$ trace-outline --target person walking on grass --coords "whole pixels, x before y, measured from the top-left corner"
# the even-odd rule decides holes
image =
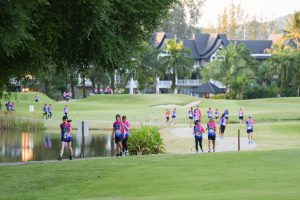
[[[63,157],[64,149],[66,143],[69,150],[70,156],[69,154],[69,159],[72,160],[73,158],[72,140],[72,133],[71,135],[72,128],[71,121],[73,120],[68,120],[68,118],[67,116],[63,116],[63,123],[60,124],[61,132],[61,149],[60,154],[57,159],[60,161],[61,161]]]
[[[194,115],[193,110],[193,109],[192,106],[188,112],[188,115],[190,127],[192,127],[193,117]]]
[[[219,113],[218,108],[216,108],[215,113],[215,120],[218,120],[219,118]]]
[[[65,105],[64,110],[64,116],[66,116],[67,118],[68,114],[68,107],[69,106]]]
[[[212,118],[213,116],[213,112],[211,108],[210,107],[207,111],[207,115],[208,119]]]
[[[224,110],[224,114],[226,121],[226,125],[229,121],[229,110],[227,109]]]
[[[215,148],[216,134],[216,125],[213,119],[214,118],[210,118],[208,124],[207,122],[208,138],[208,150],[209,148],[208,152],[211,152],[211,142],[213,147],[213,152],[215,152]]]
[[[199,107],[198,105],[196,109],[194,109],[194,116],[195,116],[194,120],[197,121],[197,119],[200,123],[201,121],[201,112],[199,108]]]
[[[240,124],[243,124],[244,114],[244,112],[242,108],[240,108],[239,113],[239,118]]]
[[[195,141],[195,145],[196,153],[198,153],[198,143],[201,151],[202,152],[203,152],[202,143],[203,138],[203,134],[205,131],[202,125],[201,125],[199,120],[197,120],[193,123],[195,124],[194,127],[193,133]]]
[[[118,113],[116,116],[116,120],[113,124],[112,139],[115,141],[117,154],[116,153],[117,158],[118,156],[122,156],[122,143],[124,136],[124,126],[122,120],[121,122],[121,117]]]
[[[168,108],[165,113],[166,121],[166,123],[169,123],[170,117],[170,112]]]
[[[248,144],[253,144],[253,140],[252,136],[253,138],[253,133],[254,121],[251,116],[249,116],[247,121],[245,121],[246,126],[247,128],[248,140]]]
[[[224,112],[221,117],[219,122],[220,126],[219,131],[220,139],[223,139],[226,126],[227,121],[225,117],[225,116]]]
[[[47,119],[48,116],[47,111],[47,104],[44,104],[43,109],[43,114],[42,119]]]
[[[47,108],[47,118],[50,119],[52,118],[52,106],[50,103]]]
[[[131,126],[126,116],[122,116],[122,120],[124,127],[124,137],[122,141],[122,151],[125,156],[128,156],[129,155],[128,150],[127,142],[129,137],[129,132],[131,128]]]
[[[175,125],[176,121],[176,108],[174,108],[172,112],[172,121]]]

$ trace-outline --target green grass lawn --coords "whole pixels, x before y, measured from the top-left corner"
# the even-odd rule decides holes
[[[300,194],[300,149],[295,149],[291,150],[245,152],[185,155],[163,155],[117,158],[102,158],[87,160],[79,160],[58,162],[43,164],[36,164],[13,166],[0,166],[1,183],[0,192],[0,199],[207,199],[259,199],[263,200],[270,199],[274,200],[279,199],[298,199]]]
[[[179,95],[100,95],[68,103],[70,116],[74,121],[75,128],[78,120],[89,120],[91,127],[110,127],[116,113],[125,114],[134,125],[142,123],[155,123],[162,126],[163,138],[171,138],[164,123],[164,115],[166,107],[159,108],[160,105],[173,104],[180,105],[177,109],[178,117],[176,127],[188,127],[187,109],[184,105],[201,100],[200,107],[204,116],[208,107],[222,111],[227,107],[230,112],[230,122],[226,129],[225,136],[236,137],[239,128],[243,137],[246,137],[245,126],[237,123],[238,111],[241,106],[244,110],[246,115],[252,115],[256,123],[254,131],[254,139],[257,144],[257,151],[245,152],[234,152],[193,155],[175,155],[169,154],[149,156],[118,158],[103,158],[11,166],[0,166],[1,185],[0,190],[0,199],[263,199],[297,199],[300,194],[300,148],[300,98],[285,98],[250,100],[205,100],[189,96]],[[39,94],[41,100],[38,104],[34,102],[35,93],[19,93],[15,116],[23,118],[40,119],[42,115],[42,107],[44,103],[52,103],[54,110],[52,120],[44,121],[46,126],[52,130],[57,130],[63,114],[63,108],[66,102],[54,102],[43,94]],[[169,146],[180,145],[191,145],[189,139],[176,141],[165,141]],[[35,105],[35,113],[28,113],[28,105]],[[172,153],[172,148],[167,150]]]
[[[244,109],[246,117],[251,114],[256,122],[270,122],[288,120],[300,120],[300,98],[281,98],[269,99],[247,100],[209,100],[183,95],[153,95],[103,95],[91,96],[87,98],[73,102],[68,103],[70,117],[74,120],[89,120],[93,126],[101,126],[104,122],[113,121],[116,114],[127,115],[130,121],[138,123],[157,122],[163,122],[166,108],[160,108],[155,106],[161,105],[174,104],[182,107],[177,108],[178,117],[177,118],[178,123],[187,124],[187,112],[188,108],[183,106],[196,101],[202,101],[199,105],[205,119],[206,111],[210,106],[213,110],[218,107],[221,113],[226,108],[230,109],[230,122],[238,122],[238,111],[241,106]],[[39,92],[40,100],[39,104],[34,102],[34,96],[38,93],[18,93],[18,102],[16,108],[16,114],[19,116],[29,117],[39,119],[42,117],[42,108],[44,103],[51,103],[53,107],[53,122],[46,122],[46,125],[52,126],[54,122],[59,123],[63,114],[63,108],[66,102],[55,102]],[[35,113],[28,113],[29,105],[35,105]]]

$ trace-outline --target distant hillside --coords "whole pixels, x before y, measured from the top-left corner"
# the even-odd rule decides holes
[[[272,22],[275,26],[275,30],[279,32],[277,33],[282,33],[282,30],[285,29],[285,28],[287,24],[288,18],[289,20],[289,15],[286,15],[275,19],[272,21],[267,22],[268,26],[271,26]]]

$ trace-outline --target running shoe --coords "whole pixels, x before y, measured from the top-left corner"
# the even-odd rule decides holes
[[[62,157],[60,156],[59,156],[56,158],[60,161],[62,161]]]

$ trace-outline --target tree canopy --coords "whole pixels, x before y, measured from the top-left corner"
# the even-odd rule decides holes
[[[40,70],[47,70],[49,65],[59,68],[65,68],[73,70],[83,70],[89,65],[97,63],[107,69],[116,68],[131,57],[134,51],[138,49],[140,44],[147,38],[159,24],[163,15],[168,12],[170,6],[177,0],[137,0],[133,1],[129,0],[87,0],[69,1],[47,0],[36,0],[18,1],[2,0],[0,3],[0,36],[0,94],[2,94],[12,79],[24,76],[25,73],[34,74]]]

